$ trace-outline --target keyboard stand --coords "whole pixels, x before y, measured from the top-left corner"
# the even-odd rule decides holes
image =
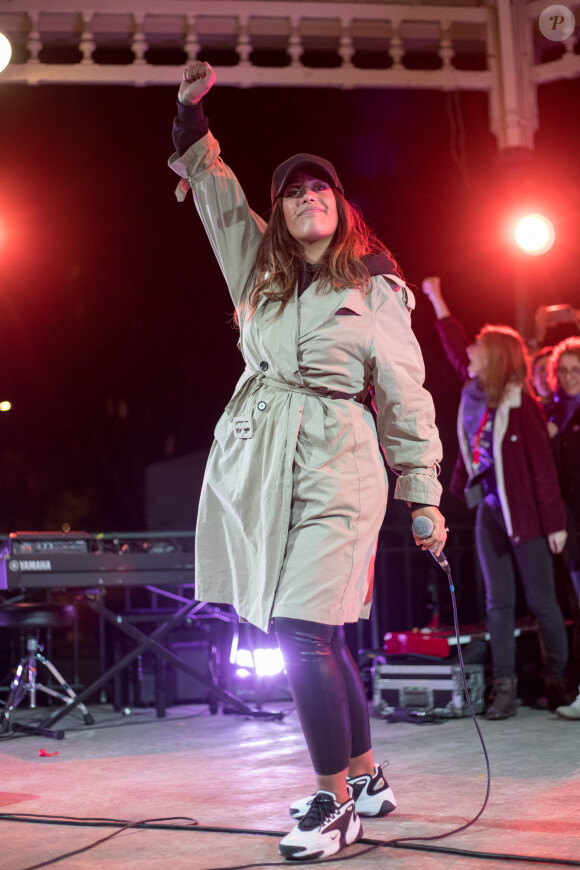
[[[33,733],[39,733],[46,737],[58,737],[63,734],[50,729],[75,707],[82,704],[98,690],[134,661],[147,650],[150,650],[187,674],[207,689],[210,694],[227,706],[223,709],[254,718],[272,720],[282,720],[284,713],[251,708],[237,696],[221,688],[165,647],[160,642],[168,633],[186,619],[195,616],[196,612],[207,606],[205,602],[184,599],[177,596],[171,596],[185,602],[171,616],[148,635],[141,631],[122,616],[106,608],[102,602],[102,595],[92,592],[79,596],[79,603],[100,615],[136,642],[136,646],[97,679],[68,702],[66,706],[54,712],[39,724]],[[157,593],[163,590],[155,589]]]

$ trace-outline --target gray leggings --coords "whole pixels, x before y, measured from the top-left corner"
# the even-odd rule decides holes
[[[365,754],[371,747],[369,714],[365,689],[358,669],[345,642],[344,627],[280,617],[273,619],[274,630],[283,656],[290,688],[315,772],[321,775],[332,775],[340,772],[348,767],[350,758]]]
[[[483,573],[486,591],[486,607],[494,678],[515,676],[515,641],[514,634],[516,591],[516,565],[519,571],[528,606],[538,622],[553,675],[557,677],[562,675],[568,659],[568,645],[565,624],[556,599],[552,556],[546,538],[541,537],[522,543],[514,543],[508,535],[500,504],[495,496],[489,496],[478,505],[475,530],[477,550]]]

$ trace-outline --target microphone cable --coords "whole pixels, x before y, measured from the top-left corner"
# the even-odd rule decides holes
[[[483,803],[475,817],[463,825],[443,834],[420,837],[412,837],[398,838],[389,844],[393,845],[419,839],[428,841],[440,839],[453,835],[462,831],[473,825],[482,815],[488,803],[491,784],[491,775],[489,758],[486,745],[473,708],[466,677],[465,668],[461,647],[459,624],[454,584],[450,565],[442,552],[439,558],[429,551],[447,576],[452,606],[453,618],[457,649],[457,653],[464,695],[470,714],[481,744],[486,766],[486,791]],[[413,530],[417,535],[416,524],[418,519],[429,519],[424,517],[418,517],[413,524]],[[418,537],[429,537],[425,534],[418,534]]]
[[[362,837],[358,842],[367,848],[350,853],[324,859],[318,859],[313,863],[320,865],[354,860],[378,849],[387,847],[480,859],[499,860],[567,867],[580,867],[579,860],[513,854],[482,852],[465,849],[423,845],[423,842],[439,840],[456,834],[472,826],[483,815],[489,799],[491,783],[490,761],[484,739],[476,718],[469,692],[461,649],[458,617],[454,586],[450,567],[445,557],[434,557],[448,578],[452,606],[458,658],[465,699],[480,741],[485,760],[487,781],[484,801],[476,815],[468,822],[447,832],[437,835],[402,837],[389,840],[380,840]],[[151,819],[136,821],[101,819],[85,819],[23,814],[0,813],[0,821],[32,822],[50,824],[88,825],[92,827],[116,826],[118,830],[84,847],[26,867],[21,870],[35,870],[55,864],[64,859],[87,851],[129,829],[161,829],[178,831],[205,832],[245,835],[284,836],[284,832],[202,826],[194,819],[181,817],[185,824],[167,824],[180,820],[175,818]],[[270,862],[259,862],[208,868],[208,870],[248,870],[265,867],[289,867],[289,862],[284,859]],[[416,536],[428,537],[430,533]]]
[[[442,551],[437,557],[432,550],[428,551],[447,576],[452,606],[453,619],[457,648],[457,653],[462,683],[465,699],[481,744],[486,766],[486,791],[483,803],[475,817],[463,825],[444,834],[421,837],[400,838],[392,842],[401,843],[416,839],[427,840],[437,840],[461,832],[475,823],[481,816],[485,810],[489,799],[491,783],[491,775],[489,758],[486,745],[473,708],[467,682],[461,646],[459,624],[454,584],[450,565]],[[428,517],[420,515],[412,522],[412,530],[416,537],[423,538],[429,537],[433,530],[433,521]]]

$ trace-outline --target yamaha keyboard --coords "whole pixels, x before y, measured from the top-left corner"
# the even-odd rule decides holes
[[[199,672],[174,652],[170,639],[171,632],[187,622],[204,618],[230,623],[238,621],[235,614],[187,597],[157,587],[194,584],[194,532],[168,532],[116,533],[92,535],[82,532],[51,533],[31,532],[12,532],[0,547],[0,589],[93,589],[110,586],[150,586],[174,601],[175,611],[172,607],[120,614],[105,606],[102,594],[80,594],[76,596],[80,603],[134,642],[135,646],[80,692],[69,694],[62,706],[37,725],[30,725],[30,733],[58,738],[65,733],[51,730],[52,726],[77,706],[85,710],[81,705],[145,653],[150,652],[157,658],[156,674],[161,661],[168,662],[205,688],[212,699],[219,699],[227,709],[257,718],[282,719],[284,714],[251,708],[241,699],[219,686],[215,671]],[[148,627],[152,613],[159,613],[162,620],[146,631],[134,624],[144,613]],[[165,716],[165,696],[162,687],[156,694],[157,716]]]
[[[81,537],[75,533],[11,533],[0,557],[0,590],[47,588],[91,588],[107,586],[131,586],[146,585],[161,586],[194,583],[193,533],[168,532],[162,533],[145,532],[138,533],[87,535]]]

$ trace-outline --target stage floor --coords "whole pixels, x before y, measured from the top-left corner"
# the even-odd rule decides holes
[[[86,846],[115,832],[119,826],[64,825],[64,819],[131,821],[173,819],[165,824],[180,827],[125,830],[95,848],[56,863],[64,869],[105,868],[112,870],[207,870],[253,866],[317,866],[283,860],[278,853],[278,839],[294,825],[288,813],[289,802],[313,791],[313,779],[297,718],[289,702],[264,704],[265,708],[287,711],[281,722],[210,713],[205,705],[171,707],[166,718],[157,719],[154,710],[135,710],[125,718],[105,706],[90,706],[96,725],[85,726],[76,710],[57,723],[66,732],[63,740],[11,734],[0,740],[2,782],[0,796],[0,865],[3,870],[24,870]],[[399,803],[395,812],[382,819],[363,819],[364,840],[342,852],[350,870],[396,866],[398,870],[494,869],[508,866],[504,854],[568,860],[570,866],[580,866],[580,722],[562,720],[549,713],[522,707],[515,718],[494,723],[477,718],[487,747],[491,769],[491,795],[484,815],[471,827],[454,836],[430,842],[415,840],[413,850],[384,846],[365,852],[379,841],[441,834],[465,824],[480,811],[486,792],[486,764],[472,719],[445,720],[440,724],[391,723],[372,718],[375,760],[388,763],[387,776]],[[14,722],[27,723],[39,713],[24,707],[11,717]],[[496,859],[448,853],[453,849],[496,854]],[[52,818],[52,823],[30,817],[30,813]],[[532,862],[517,862],[516,867],[532,867]]]

